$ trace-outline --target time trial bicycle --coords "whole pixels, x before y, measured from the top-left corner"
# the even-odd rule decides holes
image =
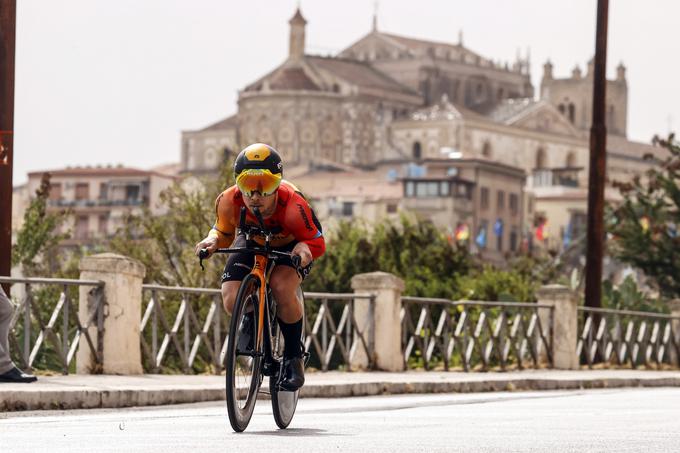
[[[225,357],[226,387],[226,398],[229,421],[234,431],[241,432],[245,430],[252,416],[259,391],[265,376],[269,378],[269,389],[275,422],[279,428],[284,429],[291,423],[298,402],[299,390],[287,391],[281,388],[280,384],[283,378],[283,364],[284,340],[276,318],[276,303],[268,283],[272,271],[277,260],[283,257],[289,257],[301,275],[300,257],[290,253],[272,250],[270,243],[273,234],[264,225],[264,221],[260,212],[256,207],[253,211],[260,227],[245,224],[246,208],[242,207],[240,214],[239,229],[238,233],[245,236],[245,247],[219,248],[212,253],[245,253],[254,255],[254,265],[251,271],[242,281],[233,307]],[[205,248],[199,251],[200,265],[210,254]],[[264,246],[259,245],[252,239],[256,235],[264,236]],[[244,323],[245,315],[253,312],[254,323]],[[298,286],[298,299],[304,304],[304,294]],[[255,341],[238,341],[242,334]],[[304,344],[304,314],[301,343]],[[246,332],[247,326],[252,326],[253,331]],[[308,353],[304,354],[307,362]]]

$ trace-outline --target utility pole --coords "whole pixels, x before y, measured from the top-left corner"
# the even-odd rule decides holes
[[[9,277],[11,268],[12,200],[13,154],[13,127],[14,105],[15,53],[16,5],[16,0],[0,0],[0,275]],[[9,295],[9,286],[5,284],[5,292]]]
[[[602,281],[602,269],[604,246],[604,193],[606,177],[606,135],[605,112],[606,90],[606,63],[607,41],[608,11],[608,0],[598,0],[597,12],[596,49],[594,65],[594,76],[592,122],[590,134],[590,156],[588,202],[585,295],[585,305],[589,307],[601,307]]]

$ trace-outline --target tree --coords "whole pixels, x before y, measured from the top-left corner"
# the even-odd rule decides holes
[[[654,144],[668,150],[668,155],[659,165],[648,170],[644,179],[636,176],[631,183],[614,183],[626,199],[617,207],[610,207],[608,217],[609,231],[614,239],[610,242],[610,250],[615,257],[640,269],[649,277],[662,296],[670,298],[680,297],[680,281],[677,277],[680,273],[680,238],[678,231],[680,224],[680,154],[680,146],[672,134],[666,140],[655,137]],[[646,155],[647,160],[653,158]]]
[[[350,292],[351,277],[359,273],[381,271],[393,273],[405,281],[405,294],[413,296],[446,297],[454,297],[456,290],[455,280],[457,275],[467,273],[471,265],[471,259],[466,249],[455,244],[450,244],[444,234],[428,221],[410,221],[404,216],[398,221],[386,220],[378,224],[371,230],[365,225],[347,222],[341,222],[336,230],[327,238],[328,242],[326,254],[317,261],[305,285],[306,291],[343,292]]]
[[[230,163],[226,163],[218,177],[204,179],[194,187],[178,182],[160,193],[160,205],[166,209],[165,214],[153,216],[147,207],[141,214],[131,214],[127,216],[123,227],[110,242],[110,247],[113,251],[139,260],[146,268],[146,281],[169,286],[202,287],[216,287],[224,261],[215,256],[205,262],[206,270],[202,271],[194,251],[195,244],[205,237],[215,221],[215,212],[214,208],[216,196],[233,182]]]
[[[61,261],[58,256],[57,246],[63,240],[70,236],[67,232],[62,233],[58,232],[69,214],[68,211],[56,214],[47,213],[47,201],[49,197],[50,185],[50,173],[44,173],[39,187],[25,212],[23,223],[17,234],[17,238],[12,250],[12,259],[13,265],[20,265],[24,274],[28,276],[52,276],[60,266]]]

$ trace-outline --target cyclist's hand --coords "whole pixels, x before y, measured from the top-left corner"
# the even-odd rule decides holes
[[[291,252],[292,255],[299,255],[301,260],[300,265],[303,268],[310,264],[313,258],[310,250],[307,244],[303,242],[298,242],[295,246]]]
[[[195,251],[196,256],[199,256],[200,250],[206,248],[211,255],[218,247],[217,244],[218,237],[207,237],[200,242],[196,244]]]

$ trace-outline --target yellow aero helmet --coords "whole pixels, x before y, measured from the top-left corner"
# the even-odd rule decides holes
[[[277,190],[281,182],[282,176],[282,164],[281,159],[277,151],[272,147],[268,145],[260,143],[256,143],[249,146],[242,150],[237,157],[234,166],[234,170],[237,186],[245,196],[252,196],[253,192],[258,192],[263,196],[271,195]]]

